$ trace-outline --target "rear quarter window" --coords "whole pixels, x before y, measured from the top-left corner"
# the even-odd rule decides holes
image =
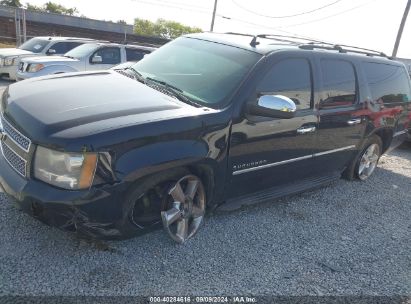
[[[372,99],[377,102],[390,103],[395,103],[410,102],[410,95],[411,95],[409,79],[406,71],[403,67],[389,64],[365,62],[363,65],[366,76]]]

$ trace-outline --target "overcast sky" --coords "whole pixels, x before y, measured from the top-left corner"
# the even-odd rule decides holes
[[[400,22],[407,0],[313,0],[307,1],[293,0],[219,0],[218,5],[214,31],[221,32],[236,31],[234,32],[259,33],[296,34],[342,44],[349,44],[379,50],[391,54]],[[154,21],[159,18],[175,20],[190,26],[197,26],[208,32],[210,28],[211,18],[214,0],[115,0],[110,1],[92,0],[52,0],[68,7],[76,7],[83,14],[91,18],[117,21],[121,19],[133,24],[134,18],[142,18]],[[406,25],[399,51],[398,56],[411,58],[411,15]],[[29,0],[31,4],[42,5],[46,0]]]

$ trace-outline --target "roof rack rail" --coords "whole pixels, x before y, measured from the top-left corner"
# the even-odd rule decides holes
[[[257,35],[243,33],[233,32],[225,32],[225,34],[235,35],[242,36],[246,36],[253,37]]]
[[[366,51],[366,52],[378,54],[380,56],[385,57],[389,57],[383,52],[382,52],[375,50],[359,47],[347,45],[340,44],[338,45],[344,48],[350,48],[352,49]]]
[[[319,43],[327,44],[329,43],[320,40],[309,38],[302,37],[295,35],[288,35],[270,34],[260,34],[256,36],[258,37],[267,39],[278,40],[278,38],[283,39],[281,38],[292,39],[296,39],[296,40],[312,42]],[[297,42],[298,44],[298,41],[294,41]],[[292,42],[294,42],[293,40]]]
[[[332,50],[337,51],[341,53],[349,53],[347,52],[361,54],[368,56],[376,56],[389,58],[385,53],[369,49],[347,45],[331,44],[325,43],[327,44],[319,44],[309,43],[307,44],[303,44],[299,46],[299,48],[308,50],[319,49]]]
[[[308,50],[319,49],[333,50],[342,53],[353,53],[362,54],[368,56],[374,56],[385,57],[389,59],[393,59],[385,54],[385,53],[375,50],[359,47],[348,45],[331,43],[309,38],[300,37],[295,35],[295,36],[284,35],[274,34],[260,34],[256,35],[240,33],[232,32],[228,32],[225,34],[253,37],[250,45],[254,47],[260,43],[256,40],[259,38],[269,39],[281,42],[289,43],[294,45],[298,45],[299,48]]]
[[[296,36],[289,35],[269,34],[260,34],[256,35],[248,34],[233,32],[227,32],[226,34],[236,35],[241,36],[253,37],[252,41],[250,43],[251,46],[255,46],[259,44],[257,41],[258,38],[261,38],[268,39],[276,41],[289,43],[295,45],[302,44],[300,43],[307,42],[313,42],[318,43],[327,44],[326,42],[314,39]]]
[[[250,43],[250,46],[254,47],[260,43],[258,42],[257,41],[257,36],[255,35],[242,33],[232,32],[226,32],[225,34],[235,35],[240,36],[253,37]]]

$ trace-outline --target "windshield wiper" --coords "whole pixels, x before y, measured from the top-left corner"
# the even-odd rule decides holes
[[[181,101],[197,107],[202,107],[202,106],[196,103],[187,97],[180,88],[174,86],[167,83],[167,82],[149,77],[148,77],[144,79],[157,83],[155,84],[159,84],[165,89],[175,97]]]
[[[138,71],[132,67],[128,67],[124,68],[124,70],[128,70],[132,71],[136,78],[136,80],[137,80],[142,83],[146,84],[146,80],[142,74]]]

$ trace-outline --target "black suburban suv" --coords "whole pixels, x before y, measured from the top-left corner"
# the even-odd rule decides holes
[[[218,207],[222,203],[239,205],[268,200],[313,188],[343,176],[349,179],[365,180],[374,172],[381,154],[405,140],[410,118],[410,88],[409,77],[404,65],[373,51],[284,36],[203,33],[185,36],[165,45],[138,63],[123,70],[65,74],[29,80],[9,86],[2,97],[1,124],[0,184],[22,209],[49,224],[90,237],[120,238],[135,235],[163,225],[173,240],[183,242],[195,234],[202,223],[206,209]]]

